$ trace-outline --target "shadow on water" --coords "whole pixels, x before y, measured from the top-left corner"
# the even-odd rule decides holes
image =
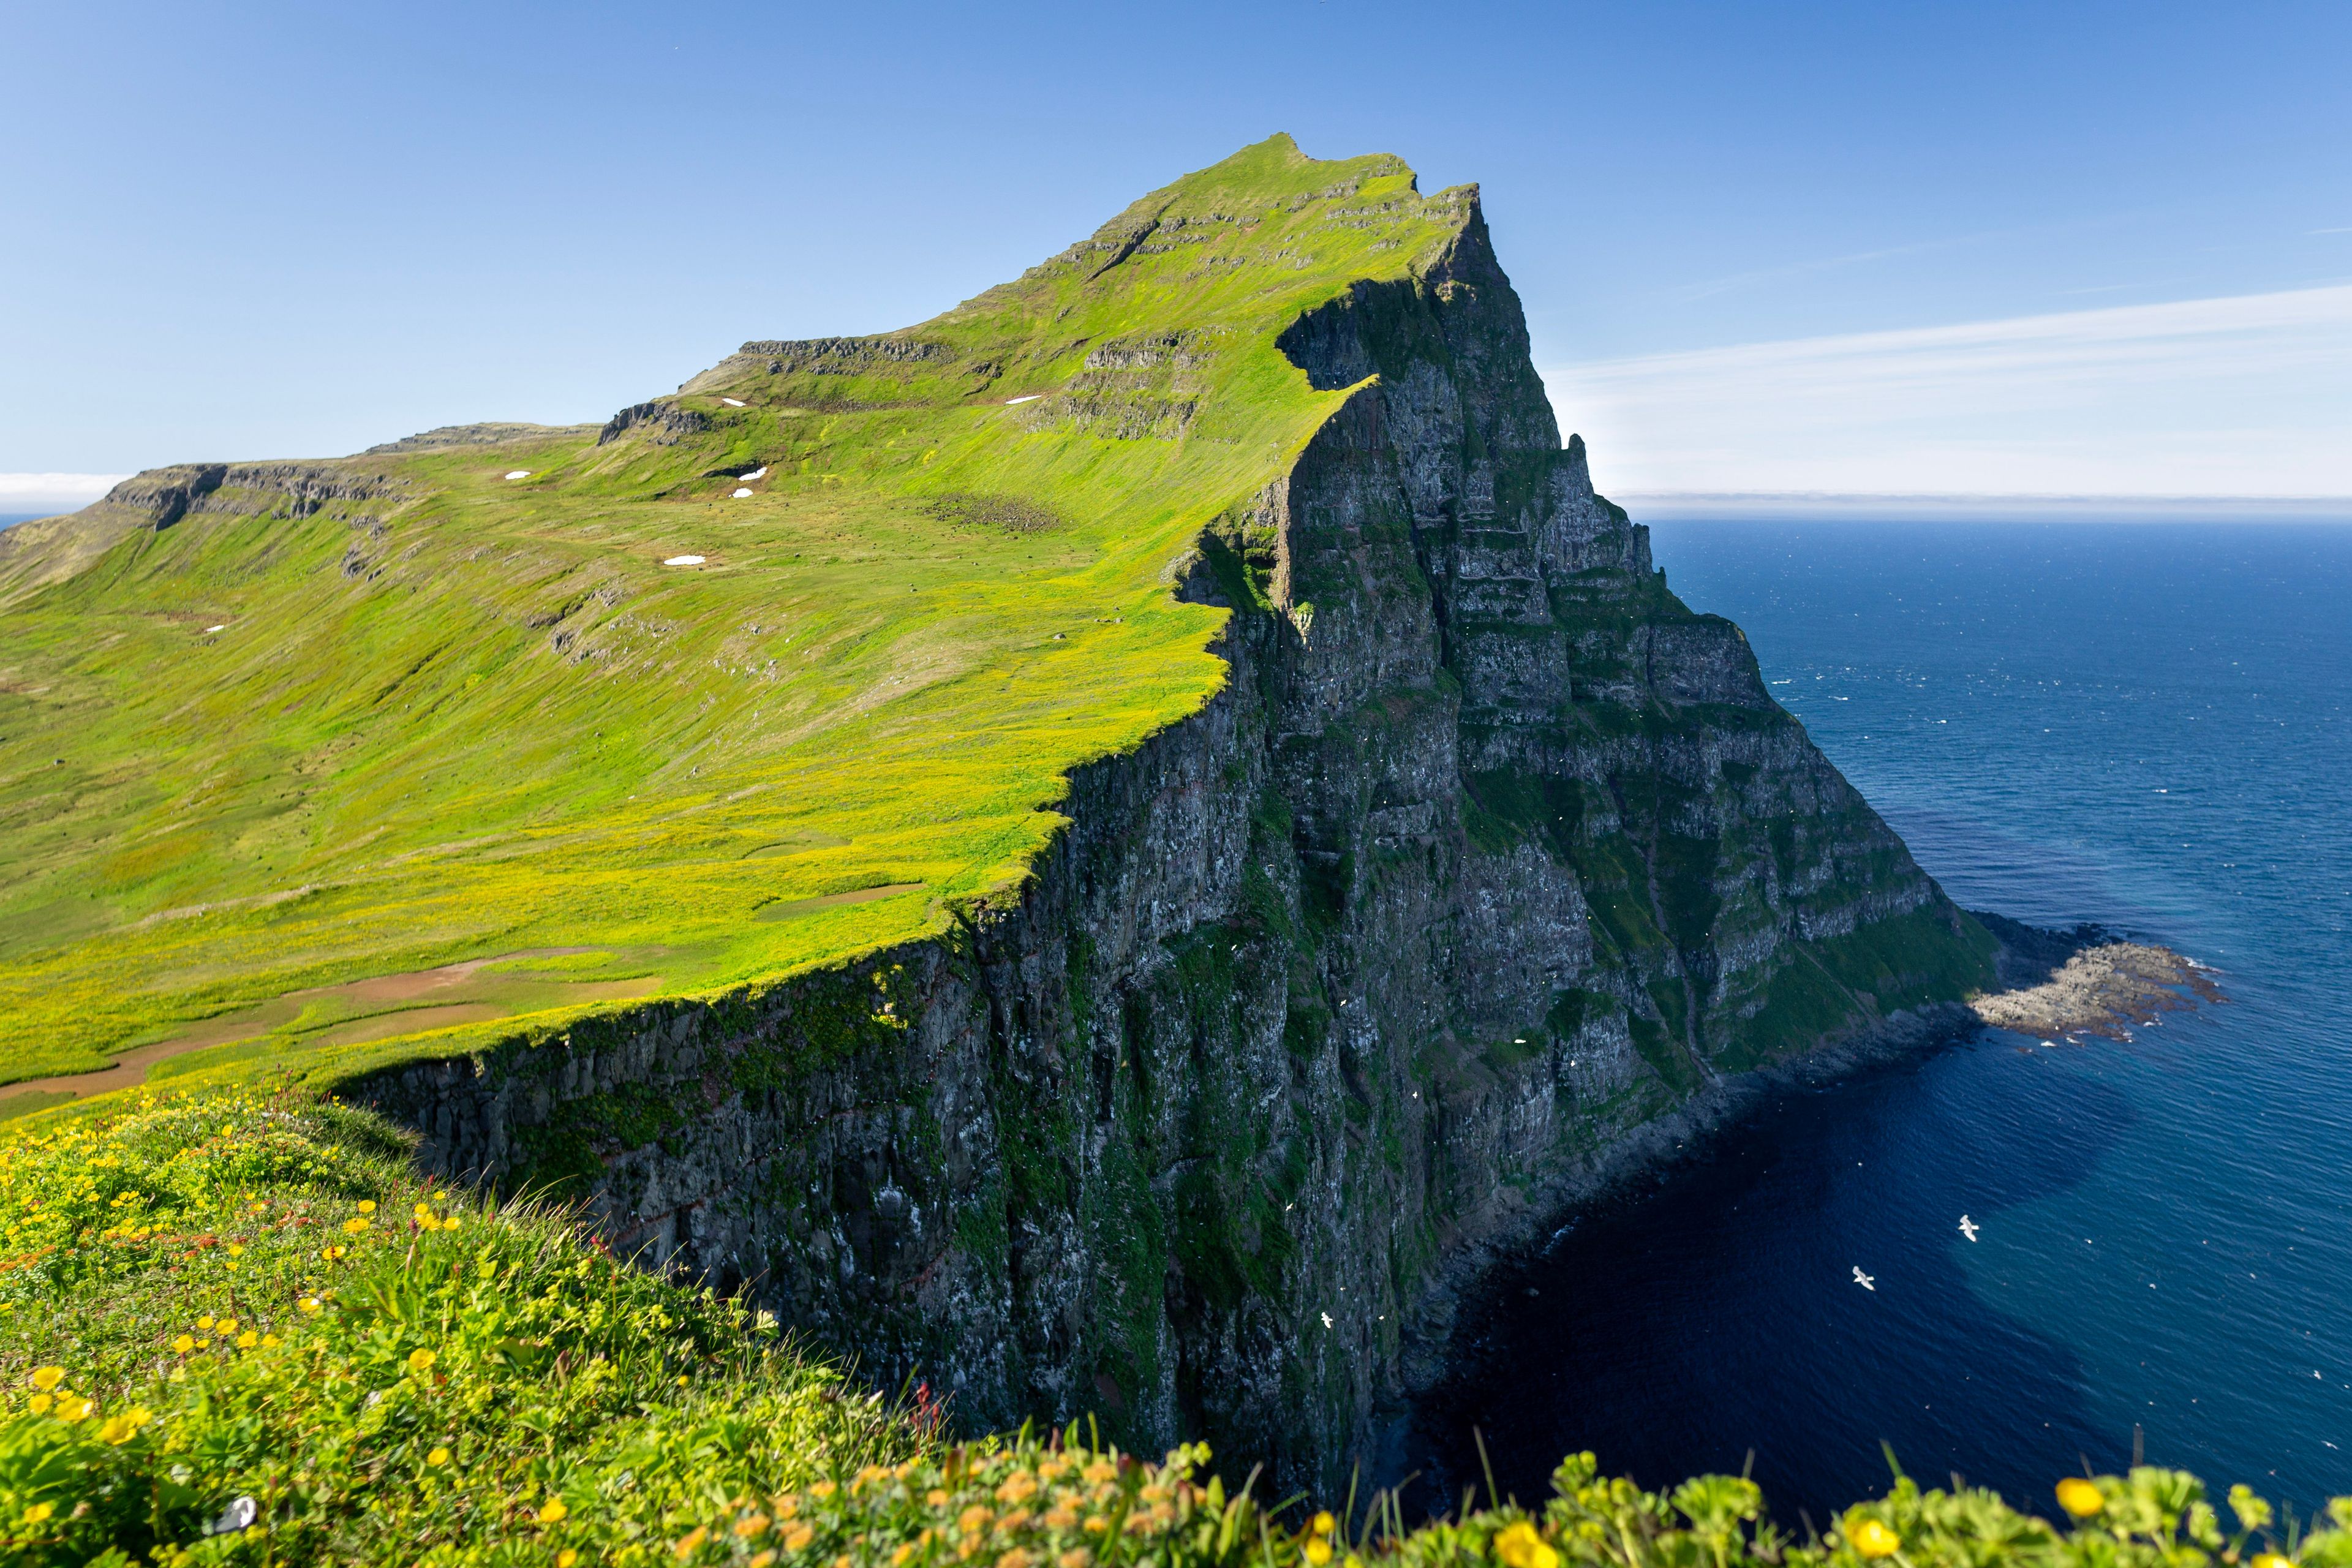
[[[1410,1463],[1423,1472],[1404,1499],[1409,1510],[1451,1510],[1482,1471],[1471,1432],[1482,1432],[1497,1486],[1527,1501],[1549,1496],[1549,1473],[1562,1454],[1591,1449],[1604,1469],[1658,1488],[1702,1471],[1752,1472],[1783,1525],[1797,1529],[1888,1484],[1881,1440],[1923,1484],[1943,1484],[1951,1470],[2034,1507],[2054,1476],[2126,1459],[2132,1434],[2097,1431],[2086,1414],[2084,1374],[2073,1352],[1979,1299],[1962,1265],[2001,1264],[1999,1247],[1976,1252],[1957,1228],[1962,1212],[1997,1233],[2002,1213],[2080,1184],[2134,1119],[2125,1098],[2103,1085],[2017,1058],[2018,1037],[1990,1033],[1979,1042],[1820,1091],[1781,1090],[1715,1135],[1691,1163],[1578,1216],[1539,1254],[1503,1269],[1463,1314],[1453,1381],[1416,1406]]]

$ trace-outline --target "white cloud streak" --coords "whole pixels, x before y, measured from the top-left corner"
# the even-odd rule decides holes
[[[0,512],[16,513],[75,510],[90,503],[128,476],[71,473],[44,473],[0,472]]]
[[[1798,340],[1545,367],[1564,425],[1585,434],[1604,490],[2236,496],[2352,496],[2352,284],[2270,293],[2101,309],[1958,325]]]

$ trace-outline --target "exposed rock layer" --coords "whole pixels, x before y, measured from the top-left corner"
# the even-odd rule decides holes
[[[1965,1021],[1952,1001],[1990,982],[1991,938],[1952,905],[1764,689],[1739,630],[1682,606],[1650,564],[1647,533],[1592,490],[1580,441],[1565,447],[1530,363],[1520,310],[1470,205],[1451,250],[1412,284],[1362,287],[1297,322],[1282,344],[1318,386],[1354,389],[1279,483],[1209,527],[1177,590],[1234,608],[1220,645],[1232,678],[1202,713],[1071,779],[1069,822],[1019,900],[960,933],[712,1005],[656,1004],[540,1047],[386,1073],[357,1094],[421,1129],[429,1166],[510,1186],[551,1183],[579,1194],[618,1246],[759,1299],[885,1384],[920,1373],[976,1427],[1093,1411],[1133,1445],[1205,1436],[1225,1458],[1269,1461],[1276,1486],[1339,1489],[1406,1376],[1406,1338],[1481,1245],[1513,1234],[1627,1138],[1745,1070],[1865,1039],[1926,1037]]]
[[[1976,998],[1970,1010],[1984,1025],[2038,1037],[2088,1033],[2113,1038],[2127,1038],[2130,1026],[2158,1013],[2225,998],[2209,971],[2167,947],[2123,940],[2095,925],[2066,932],[2041,931],[1996,915],[1977,916],[2002,942],[2000,977],[2011,987]]]

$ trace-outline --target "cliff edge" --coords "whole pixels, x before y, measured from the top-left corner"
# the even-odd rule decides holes
[[[1455,193],[1446,234],[1402,278],[1357,283],[1296,316],[1276,339],[1285,359],[1336,401],[1274,479],[1212,518],[1167,575],[1179,600],[1228,612],[1211,647],[1227,673],[1199,711],[1071,774],[1059,828],[1014,896],[962,910],[952,928],[775,985],[584,1020],[562,1033],[356,1079],[345,1091],[420,1129],[433,1170],[581,1196],[617,1247],[757,1299],[882,1383],[925,1377],[974,1428],[1091,1412],[1138,1447],[1193,1436],[1272,1464],[1277,1485],[1338,1490],[1404,1381],[1408,1331],[1439,1310],[1449,1268],[1535,1214],[1633,1133],[1737,1074],[1867,1040],[1958,1026],[1960,999],[1992,984],[1993,939],[1949,901],[1764,688],[1738,628],[1681,605],[1651,563],[1646,531],[1593,490],[1581,441],[1562,442],[1473,192]],[[1076,424],[1105,443],[1180,440],[1203,397],[1200,341],[1174,329],[1100,345],[1034,401],[1037,429]],[[950,376],[958,361],[906,337],[750,344],[687,390],[728,399],[793,376]],[[1165,202],[1056,262],[1101,274],[1168,231]],[[625,412],[604,441],[693,440],[694,424],[659,403]]]

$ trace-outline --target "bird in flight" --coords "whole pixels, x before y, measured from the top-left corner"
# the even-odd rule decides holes
[[[1972,1243],[1977,1240],[1980,1227],[1965,1214],[1959,1218],[1958,1230]]]
[[[1856,1265],[1852,1271],[1854,1281],[1864,1289],[1874,1292],[1874,1284],[1873,1277],[1867,1275]]]

